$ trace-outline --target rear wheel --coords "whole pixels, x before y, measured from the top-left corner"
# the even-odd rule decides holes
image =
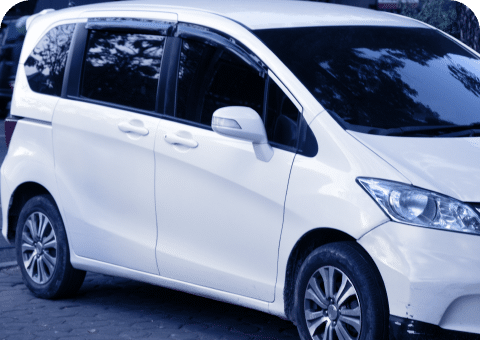
[[[83,283],[85,272],[73,268],[70,263],[70,257],[68,243],[62,219],[54,202],[50,195],[40,195],[30,199],[23,207],[19,216],[16,233],[16,249],[17,261],[21,270],[24,283],[36,296],[43,298],[58,298],[68,296],[76,293]]]
[[[303,340],[353,340],[388,339],[388,320],[389,314],[385,290],[379,274],[366,253],[358,244],[350,242],[343,242],[329,244],[316,249],[306,258],[299,271],[295,292],[294,310],[295,318],[300,335]]]

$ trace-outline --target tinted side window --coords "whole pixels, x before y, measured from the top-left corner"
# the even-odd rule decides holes
[[[296,143],[298,138],[298,123],[299,111],[293,103],[274,81],[270,79],[268,89],[268,102],[265,120],[265,125],[267,136],[269,141],[292,147],[296,147]]]
[[[213,113],[219,108],[230,106],[246,106],[253,109],[262,116],[265,81],[256,71],[232,53],[221,48],[216,48],[194,40],[185,39],[182,44],[178,75],[176,106],[176,117],[210,126]]]
[[[104,30],[93,30],[89,32],[80,95],[87,98],[150,111],[155,111],[156,96],[160,72],[160,66],[164,51],[165,37],[156,35],[148,34],[102,31]]]
[[[35,47],[25,63],[25,70],[29,85],[32,90],[39,93],[60,96],[61,94],[63,79],[70,45],[75,27],[75,24],[68,24],[55,27],[48,32]]]

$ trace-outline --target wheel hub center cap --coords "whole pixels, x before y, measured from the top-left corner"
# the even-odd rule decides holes
[[[43,246],[41,242],[37,242],[35,246],[36,248],[37,254],[40,255],[43,253]]]
[[[338,312],[336,306],[332,304],[333,305],[328,306],[328,315],[331,320],[336,320],[338,315]]]

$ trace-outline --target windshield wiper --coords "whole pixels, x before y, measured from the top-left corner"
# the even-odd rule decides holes
[[[480,123],[475,123],[467,125],[451,125],[429,126],[413,126],[397,128],[388,129],[378,133],[379,135],[394,136],[419,136],[417,135],[423,136],[427,135],[428,136],[451,137],[469,137],[480,136]]]

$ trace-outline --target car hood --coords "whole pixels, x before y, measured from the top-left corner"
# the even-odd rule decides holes
[[[349,131],[350,134],[390,164],[407,178],[413,185],[438,192],[455,198],[465,202],[480,202],[480,137],[470,138],[430,138],[379,136]]]

